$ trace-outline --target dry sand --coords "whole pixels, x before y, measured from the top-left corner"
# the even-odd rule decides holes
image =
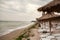
[[[19,30],[12,31],[12,32],[7,34],[0,37],[0,40],[14,40],[23,33],[24,33],[24,29],[17,29]]]
[[[34,28],[36,29],[31,29],[31,33],[35,34],[33,35],[35,36],[30,36],[30,40],[40,40],[40,32],[39,34],[38,29]]]

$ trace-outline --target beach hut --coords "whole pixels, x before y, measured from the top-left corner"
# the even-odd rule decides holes
[[[37,9],[37,10],[42,12],[42,16],[36,19],[37,21],[38,22],[39,22],[42,28],[49,28],[50,35],[52,33],[52,29],[51,31],[52,27],[55,29],[57,29],[55,28],[60,26],[60,15],[56,15],[55,12],[60,13],[60,0],[54,0],[52,1],[46,5]]]

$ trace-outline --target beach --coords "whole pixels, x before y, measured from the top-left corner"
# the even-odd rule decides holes
[[[0,40],[14,40],[19,36],[25,32],[25,29],[26,31],[29,27],[29,26],[34,24],[35,23],[30,23],[32,24],[29,24],[25,26],[16,28],[16,29],[11,30],[11,31],[4,34],[5,35],[0,36]]]

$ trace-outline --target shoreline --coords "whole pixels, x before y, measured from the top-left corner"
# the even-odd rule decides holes
[[[31,23],[29,24],[28,24],[24,26],[18,27],[14,29],[10,29],[7,31],[1,34],[0,33],[0,37],[8,34],[14,31],[21,29],[26,28],[30,25],[34,24],[35,23]]]

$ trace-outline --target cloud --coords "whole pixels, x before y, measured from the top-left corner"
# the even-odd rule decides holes
[[[22,9],[24,13],[24,7],[26,6],[22,5],[23,3],[18,2],[20,1],[9,0],[11,1],[2,1],[2,3],[0,3],[0,9],[2,6],[4,10],[4,8],[11,10],[14,10],[22,12]]]
[[[4,20],[13,21],[27,21],[36,20],[34,19],[41,16],[41,14],[39,14],[39,11],[38,13],[37,8],[41,6],[46,4],[46,3],[50,1],[47,0],[0,0],[0,20]]]
[[[29,0],[27,1],[33,4],[42,5],[44,5],[50,2],[51,1],[53,0]]]

